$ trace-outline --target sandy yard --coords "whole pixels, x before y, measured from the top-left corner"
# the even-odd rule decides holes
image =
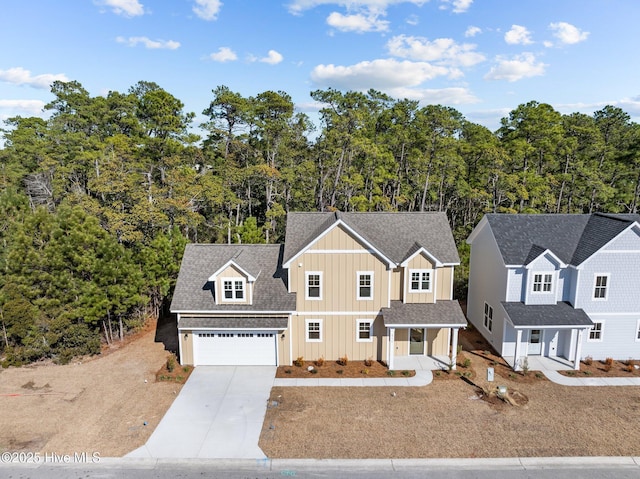
[[[74,362],[68,365],[40,364],[19,368],[0,369],[0,451],[17,451],[66,454],[98,452],[101,456],[121,456],[144,444],[180,390],[180,384],[155,381],[155,374],[166,362],[168,355],[162,342],[155,342],[156,330],[153,325],[122,347],[102,355]]]

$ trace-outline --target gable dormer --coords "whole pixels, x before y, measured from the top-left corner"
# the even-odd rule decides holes
[[[416,243],[408,253],[407,257],[400,263],[404,280],[402,297],[404,303],[434,303],[439,299],[450,299],[446,293],[443,296],[443,287],[448,288],[451,279],[448,279],[446,285],[442,283],[444,270],[442,262],[421,245]]]
[[[214,300],[217,305],[226,304],[252,304],[253,294],[253,287],[257,277],[255,277],[242,267],[232,258],[209,277],[209,281],[213,283]]]
[[[554,304],[563,298],[564,276],[560,274],[567,266],[559,257],[550,250],[537,245],[533,245],[526,260],[524,267],[525,274],[523,288],[524,286],[524,300],[525,304]]]

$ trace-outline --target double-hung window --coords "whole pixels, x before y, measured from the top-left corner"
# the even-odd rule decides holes
[[[533,287],[533,292],[541,292],[548,293],[552,291],[553,274],[534,274]]]
[[[306,342],[322,342],[322,320],[318,319],[307,319],[306,322]]]
[[[409,270],[409,292],[431,292],[432,288],[432,270]]]
[[[487,330],[491,332],[492,330],[493,313],[493,309],[489,304],[485,303],[484,304],[484,325]]]
[[[222,279],[224,300],[227,301],[244,301],[245,297],[245,283],[244,279],[237,278],[228,278]]]
[[[589,329],[589,335],[588,340],[591,341],[602,341],[603,337],[604,327],[604,323],[602,322],[594,322],[594,323],[592,327],[590,331]]]
[[[357,324],[356,339],[357,342],[369,342],[373,340],[372,331],[372,326],[373,322],[370,320],[357,320]]]
[[[366,271],[368,272],[357,272],[357,299],[362,300],[369,300],[373,298],[373,272]]]
[[[306,300],[322,300],[322,272],[306,272]]]
[[[594,288],[593,299],[600,300],[607,300],[607,295],[609,283],[609,274],[596,274],[594,281]]]

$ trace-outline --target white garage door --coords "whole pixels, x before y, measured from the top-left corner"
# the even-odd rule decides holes
[[[203,331],[194,333],[194,365],[276,365],[276,332],[252,331],[233,332],[223,331]]]

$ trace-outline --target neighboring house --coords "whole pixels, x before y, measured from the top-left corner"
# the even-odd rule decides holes
[[[471,246],[469,286],[467,309],[467,318],[515,369],[520,369],[527,356],[563,357],[573,362],[575,369],[579,369],[580,359],[588,357],[599,360],[609,357],[622,360],[640,357],[640,215],[610,214],[551,214],[532,215],[524,214],[486,214],[466,240]]]
[[[447,356],[455,363],[459,328],[467,326],[458,302],[452,299],[454,266],[459,265],[459,258],[445,213],[339,213],[288,213],[284,245],[233,245],[191,244],[186,247],[170,310],[177,315],[181,364],[201,365],[290,365],[295,358],[335,360],[346,355],[351,360],[384,360],[392,370],[395,357],[410,355]]]

